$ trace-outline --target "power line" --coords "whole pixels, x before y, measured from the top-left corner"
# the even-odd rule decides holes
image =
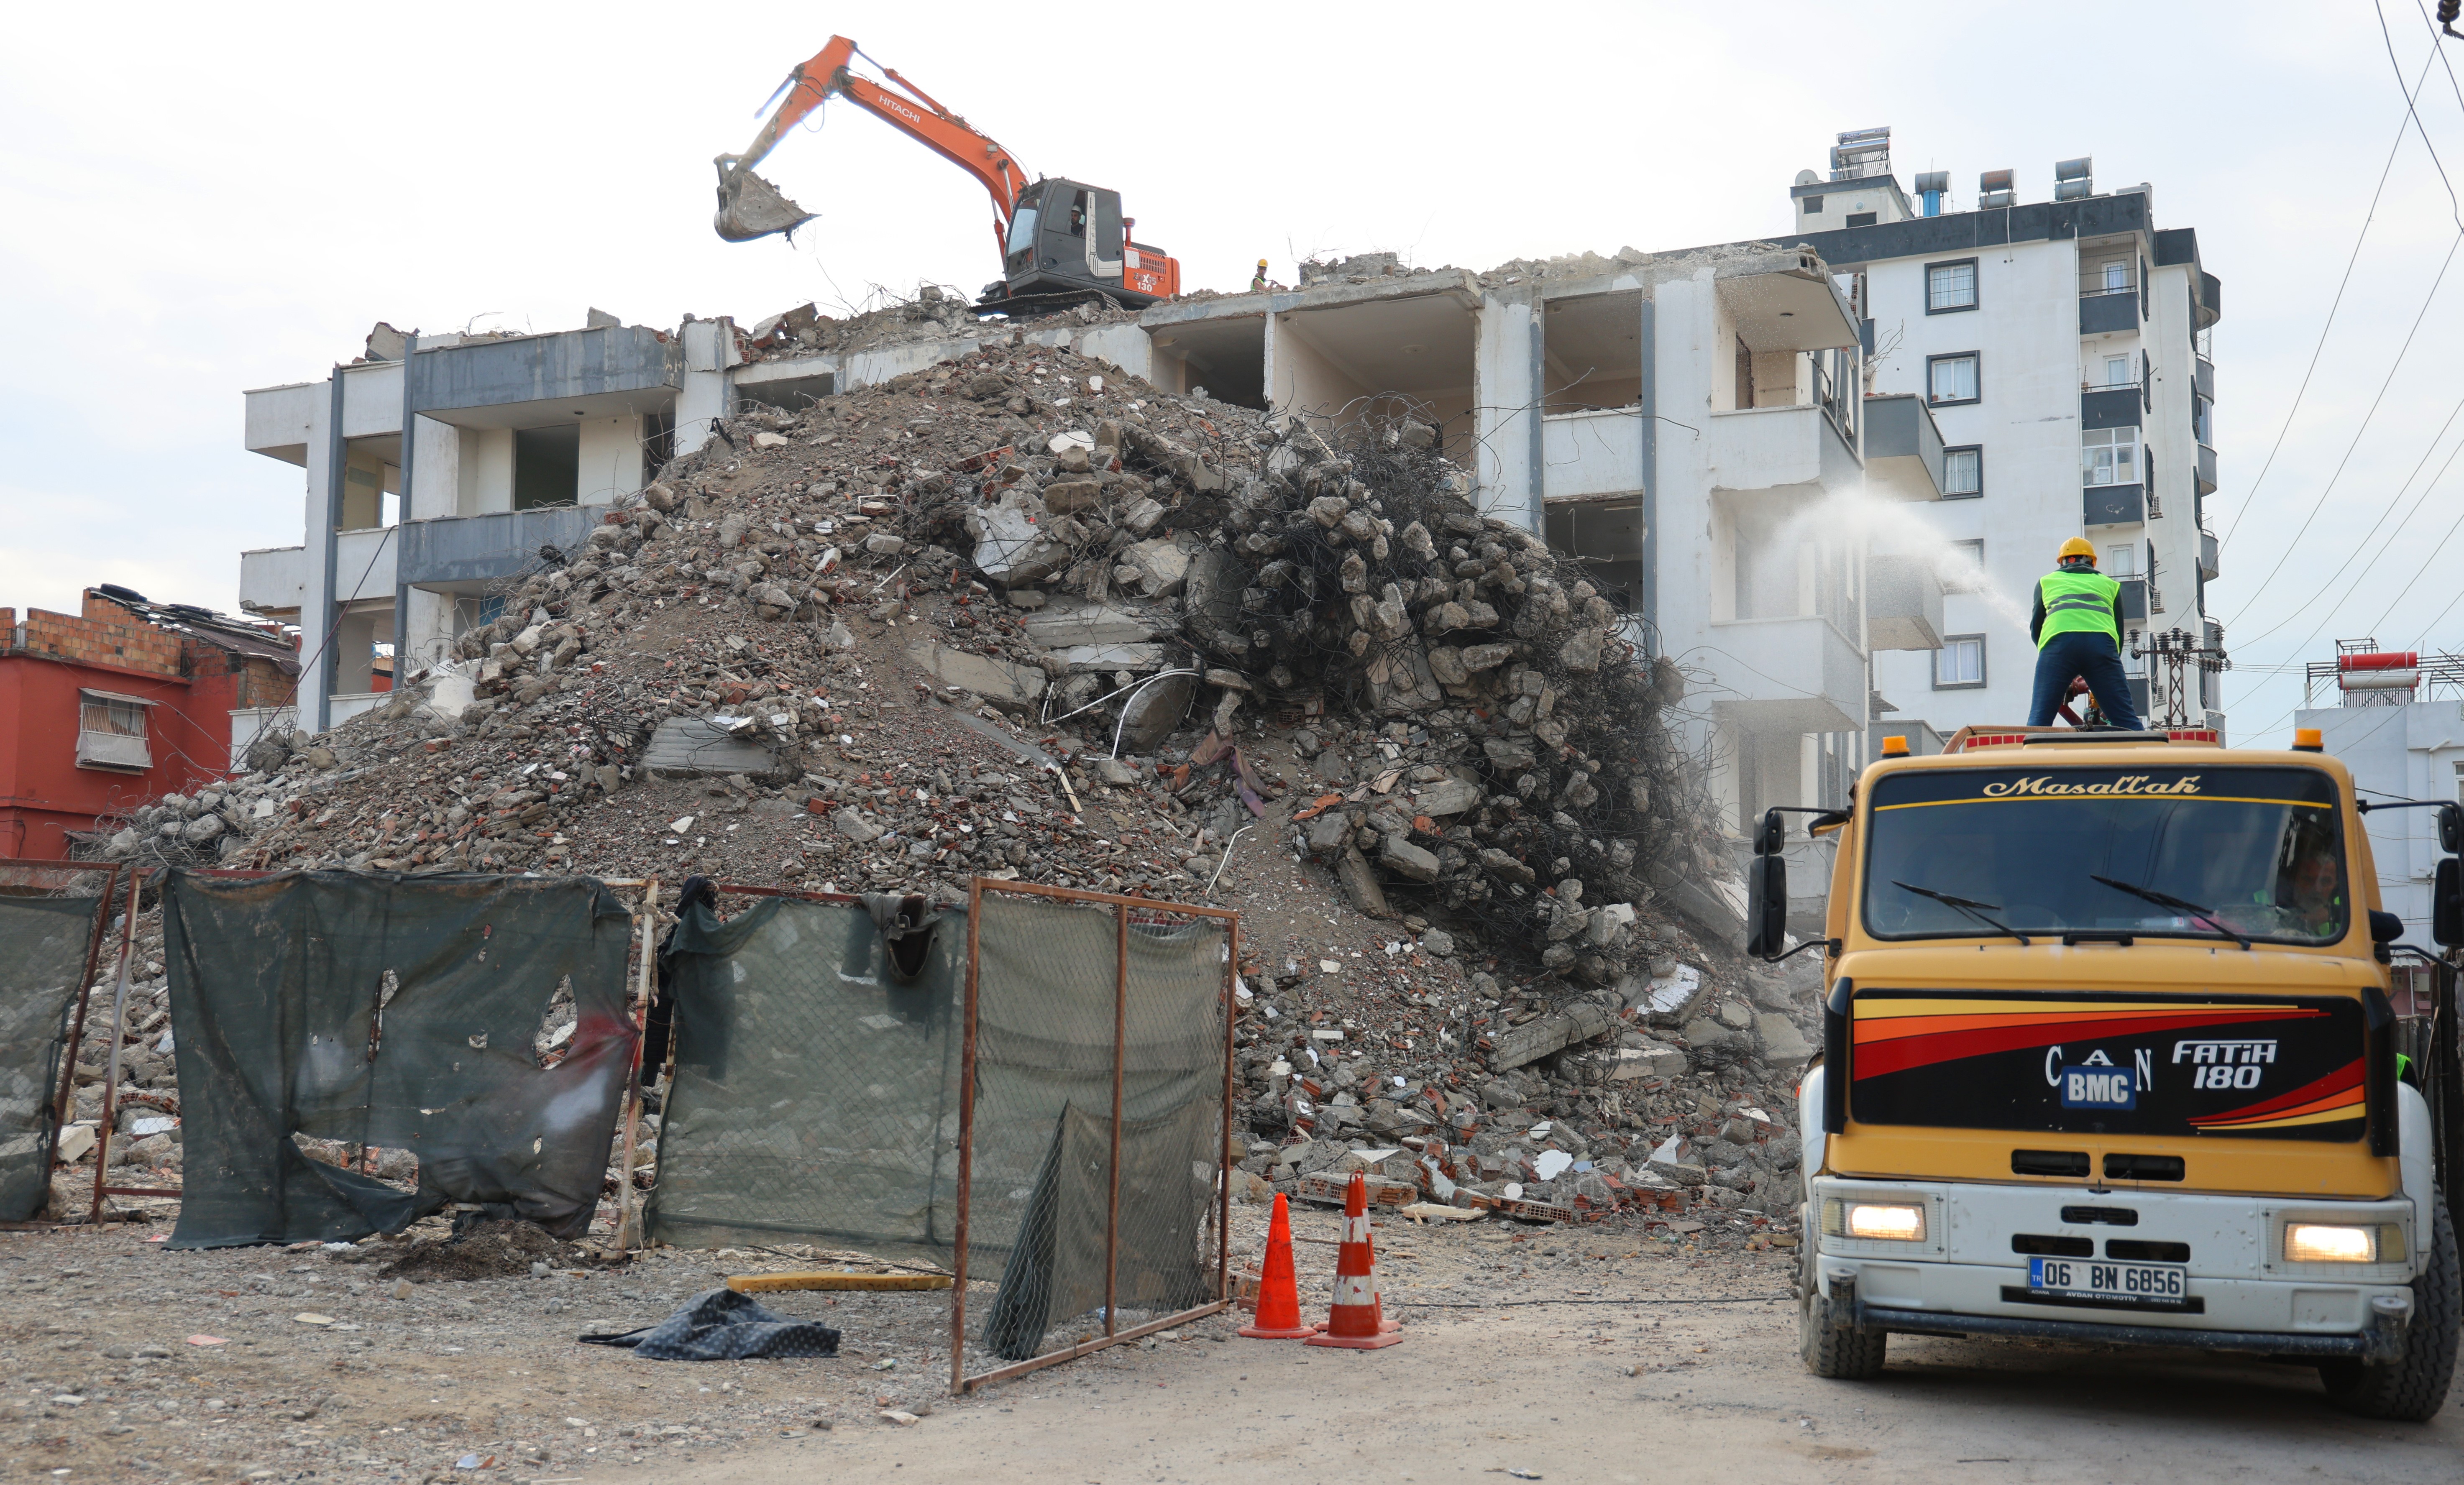
[[[2304,376],[2279,427],[2277,437],[2253,484],[2243,492],[2242,503],[2220,543],[2220,550],[2230,544],[2282,446],[2315,372],[2374,216],[2411,115],[2413,96],[2426,79],[2429,63],[2426,59],[2422,75],[2407,97],[2408,116],[2402,120],[2362,226]]]
[[[2437,274],[2387,375],[2346,449],[2294,537],[2289,541],[2277,564],[2243,601],[2244,612],[2272,584],[2321,511],[2380,408],[2449,271],[2459,248],[2464,248],[2464,207],[2458,207],[2452,185],[2448,186],[2457,229]],[[2414,110],[2412,93],[2407,93],[2407,118],[2417,130],[2444,184],[2448,177]],[[2389,61],[2395,68],[2400,90],[2404,87],[2400,66],[2396,61],[2388,39]],[[2379,14],[2385,36],[2383,9]],[[2425,80],[2428,67],[2426,59],[2423,76]]]

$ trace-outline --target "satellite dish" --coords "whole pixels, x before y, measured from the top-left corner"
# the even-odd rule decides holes
[[[1794,185],[1800,186],[1809,186],[1816,184],[1818,179],[1815,173],[1810,169],[1801,169],[1794,178]]]

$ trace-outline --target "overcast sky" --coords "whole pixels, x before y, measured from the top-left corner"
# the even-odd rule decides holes
[[[2371,4],[1586,6],[1512,15],[1492,6],[1148,8],[1067,14],[1009,5],[461,6],[36,9],[17,16],[0,69],[0,289],[10,355],[0,361],[0,604],[74,609],[81,586],[118,580],[160,599],[235,608],[239,551],[301,540],[302,471],[240,448],[242,389],[322,377],[381,317],[406,329],[577,327],[592,304],[640,324],[848,303],[931,279],[972,293],[995,273],[987,200],[970,179],[847,104],[782,143],[764,171],[822,217],[795,241],[729,246],[710,232],[712,155],[742,148],[778,79],[839,30],[1011,147],[1029,169],[1119,186],[1143,239],[1178,256],[1190,287],[1239,288],[1255,259],[1380,249],[1466,268],[1569,251],[1665,250],[1784,230],[1789,182],[1843,128],[1891,125],[1899,175],[1947,167],[1964,205],[1979,169],[2015,165],[2023,201],[2048,197],[2054,160],[2093,154],[2100,186],[2153,182],[2159,226],[2197,228],[2206,267],[2224,281],[2211,527],[2230,537],[2211,599],[2240,667],[2225,688],[2236,741],[2261,741],[2290,725],[2301,661],[2329,655],[2338,636],[2464,651],[2464,469],[2431,486],[2464,436],[2464,263],[2431,293],[2464,219],[2421,137],[2405,138],[2314,374],[2309,366],[2416,78],[2428,142],[2464,188],[2464,101],[2414,0],[2384,0],[2402,85]]]

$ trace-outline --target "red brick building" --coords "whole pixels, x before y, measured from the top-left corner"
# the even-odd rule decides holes
[[[84,592],[81,616],[0,607],[0,859],[57,859],[71,855],[71,832],[90,832],[147,800],[171,792],[187,793],[231,772],[232,710],[291,705],[298,667],[295,642],[278,630],[184,605],[156,604],[130,590],[108,585]]]

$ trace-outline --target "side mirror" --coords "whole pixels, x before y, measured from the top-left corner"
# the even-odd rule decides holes
[[[1748,867],[1748,939],[1746,950],[1749,955],[1768,960],[1776,958],[1786,950],[1788,897],[1786,861],[1777,854],[1757,855]]]
[[[2376,944],[2393,944],[2402,937],[2404,925],[2400,915],[2378,909],[2369,909],[2367,916],[2371,941]]]
[[[2437,815],[2438,836],[2442,851],[2452,856],[2464,851],[2464,805],[2451,802],[2440,805]]]
[[[2433,888],[2431,938],[2444,949],[2464,946],[2464,863],[2453,856],[2448,856],[2437,863]]]
[[[1753,841],[1753,852],[1760,857],[1776,856],[1782,851],[1785,838],[1785,824],[1779,809],[1767,810],[1756,831]]]

